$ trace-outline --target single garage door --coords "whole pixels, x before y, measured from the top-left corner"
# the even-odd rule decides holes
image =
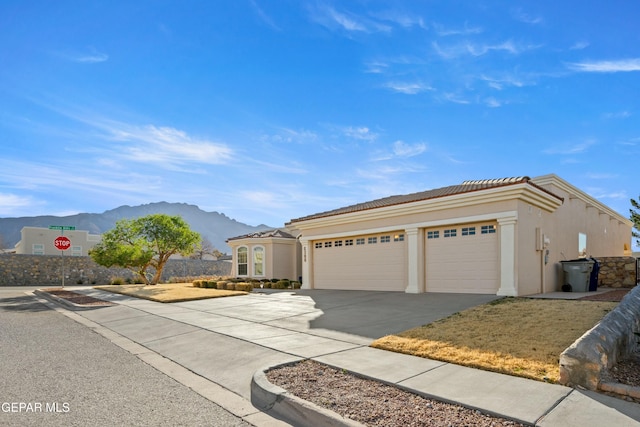
[[[499,249],[497,233],[497,227],[495,223],[484,223],[468,225],[443,227],[425,230],[426,282],[427,292],[468,293],[491,294],[497,293],[499,286]]]
[[[404,291],[406,286],[406,265],[405,261],[406,245],[403,233],[357,236],[341,239],[314,241],[313,246],[313,264],[314,288],[320,289],[366,290],[389,291]]]

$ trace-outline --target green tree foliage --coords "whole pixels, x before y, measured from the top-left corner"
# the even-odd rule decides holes
[[[636,200],[632,199],[630,201],[633,208],[634,209],[630,209],[630,215],[631,213],[630,219],[634,224],[634,229],[632,232],[633,237],[637,238],[636,242],[639,246],[640,244],[640,202]]]
[[[132,270],[148,285],[154,285],[159,282],[164,266],[171,255],[178,254],[187,256],[199,249],[201,238],[200,234],[191,230],[187,223],[179,216],[171,216],[163,214],[153,214],[132,220],[123,219],[117,222],[115,228],[104,233],[101,242],[90,251],[90,255],[95,262],[106,267],[118,266]],[[153,274],[146,272],[150,268],[155,269]]]

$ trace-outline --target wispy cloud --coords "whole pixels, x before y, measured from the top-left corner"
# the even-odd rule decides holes
[[[224,164],[232,158],[233,150],[227,145],[193,137],[183,131],[171,127],[150,125],[139,126],[110,121],[99,125],[108,132],[107,137],[113,140],[134,143],[124,146],[123,153],[129,160],[146,163],[154,163],[169,169],[174,169],[176,165],[188,164],[194,162],[201,164]]]
[[[596,180],[608,179],[612,179],[617,178],[620,176],[618,174],[608,173],[588,173],[587,176],[588,178]]]
[[[367,127],[357,127],[349,126],[351,127],[346,127],[342,129],[343,134],[348,137],[353,139],[365,141],[370,141],[368,142],[374,141],[378,138],[378,134],[372,131]]]
[[[385,62],[377,61],[371,61],[366,63],[365,64],[365,71],[366,73],[377,74],[381,74],[387,71],[389,67],[389,64]]]
[[[529,13],[525,12],[521,9],[514,9],[512,12],[512,16],[517,20],[524,23],[534,25],[540,24],[544,22],[543,17],[538,15],[533,15]]]
[[[485,75],[480,76],[480,80],[485,81],[489,87],[498,90],[503,90],[507,86],[521,87],[525,86],[524,80],[517,78],[513,76],[506,76],[498,78],[494,77],[490,77]]]
[[[485,55],[492,52],[496,52],[500,51],[515,55],[540,47],[533,45],[521,45],[509,40],[496,44],[473,43],[468,41],[466,42],[444,46],[436,42],[432,42],[432,47],[437,54],[443,58],[448,59],[453,59],[461,56],[470,55],[477,57]]]
[[[90,48],[88,52],[69,51],[57,52],[54,54],[69,61],[80,63],[85,63],[89,64],[94,63],[99,63],[107,61],[110,56],[105,53],[100,52],[93,48]]]
[[[446,28],[442,25],[437,23],[433,23],[434,29],[437,35],[442,37],[449,36],[479,34],[484,31],[482,27],[470,27],[466,22],[463,28],[457,28],[459,29],[451,28]]]
[[[390,10],[388,11],[374,13],[373,16],[380,20],[387,21],[400,26],[406,28],[418,27],[423,29],[427,29],[428,27],[421,16],[408,14],[397,11]]]
[[[595,198],[600,199],[626,200],[629,200],[630,198],[624,190],[614,191],[605,190],[601,188],[597,187],[590,187],[585,190],[590,194],[593,195]]]
[[[387,88],[400,93],[412,95],[427,91],[435,90],[430,86],[420,82],[400,82],[396,81],[394,82],[389,82],[384,85]]]
[[[567,64],[568,68],[580,72],[595,72],[604,73],[625,72],[640,71],[640,58],[634,58],[630,59],[626,59],[609,61],[589,61],[577,63],[571,63]]]
[[[424,143],[408,144],[400,140],[393,143],[393,152],[396,156],[401,157],[412,157],[421,154],[427,150],[427,144]]]
[[[280,127],[277,134],[271,135],[265,135],[261,137],[261,139],[279,143],[296,143],[301,144],[318,142],[319,136],[316,132],[304,129],[297,130],[284,127]]]
[[[12,215],[17,212],[26,207],[32,206],[34,203],[32,199],[28,197],[20,196],[10,193],[0,193],[0,216],[8,216]]]
[[[123,194],[138,195],[138,196],[159,193],[163,188],[162,179],[154,175],[147,175],[137,172],[118,170],[115,174],[112,169],[104,168],[96,168],[96,165],[89,162],[70,159],[55,165],[24,161],[6,161],[7,165],[11,170],[0,170],[0,180],[16,188],[35,190],[47,193],[62,187],[69,191],[88,192],[101,195],[99,197],[112,197],[118,200]]]
[[[267,13],[259,6],[255,0],[250,0],[250,3],[254,11],[261,21],[265,23],[269,27],[277,31],[281,31],[281,29]]]
[[[468,100],[463,98],[459,95],[454,93],[444,93],[440,98],[444,101],[450,102],[458,104],[466,105],[472,103]]]
[[[386,32],[390,32],[392,28],[388,25],[379,22],[357,14],[346,11],[339,11],[332,7],[327,5],[321,5],[311,10],[311,19],[330,30],[342,30],[351,33],[363,33]]]
[[[589,42],[585,41],[579,41],[570,47],[570,50],[581,50],[587,48],[590,44]]]
[[[405,142],[401,140],[397,140],[392,144],[390,148],[380,149],[371,153],[369,161],[379,162],[397,159],[402,159],[417,156],[428,150],[428,146],[426,143],[422,142],[411,144]],[[406,164],[401,167],[406,167]],[[385,166],[388,168],[391,166]]]
[[[493,97],[487,97],[489,98],[485,98],[484,101],[485,105],[492,108],[496,108],[500,107],[505,103],[501,101],[500,101]]]
[[[619,111],[621,112],[616,112],[604,113],[602,117],[605,119],[625,119],[631,117],[632,114],[628,111]]]
[[[576,144],[570,145],[565,145],[557,147],[552,147],[542,151],[546,154],[554,154],[567,155],[580,154],[586,152],[590,147],[594,146],[597,142],[591,139]]]

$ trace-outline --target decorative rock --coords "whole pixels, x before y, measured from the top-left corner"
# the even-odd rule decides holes
[[[640,331],[640,287],[635,287],[624,298],[617,307],[605,316],[602,321],[581,337],[560,355],[560,383],[569,386],[582,386],[591,390],[597,390],[600,384],[602,373],[611,368],[620,359],[630,354],[635,348],[635,337],[634,332]]]

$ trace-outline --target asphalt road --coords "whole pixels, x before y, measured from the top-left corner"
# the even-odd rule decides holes
[[[0,293],[0,426],[238,426],[250,425],[176,381],[153,368],[88,328],[46,307],[30,296],[24,295],[24,290],[5,290]]]

